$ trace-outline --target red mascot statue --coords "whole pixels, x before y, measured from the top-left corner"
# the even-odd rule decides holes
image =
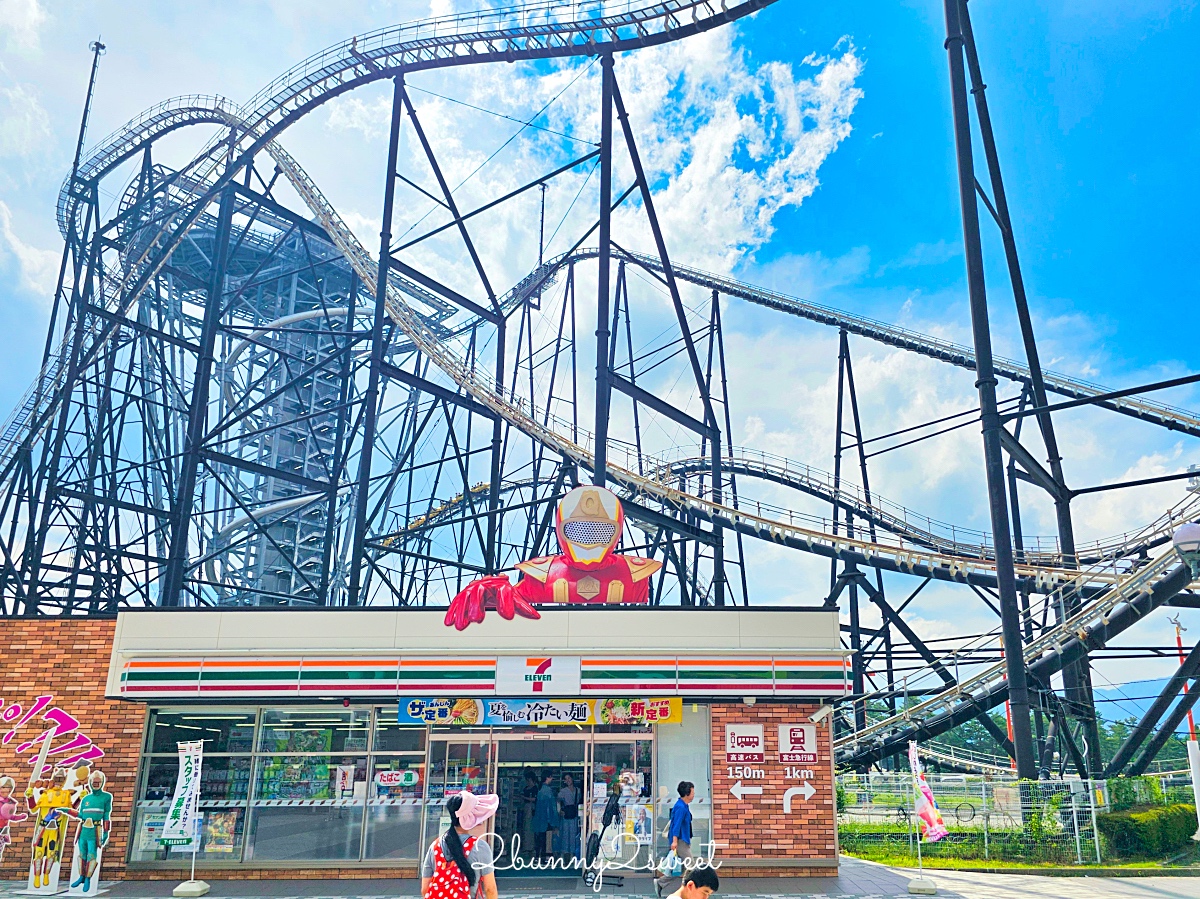
[[[511,584],[507,575],[488,576],[475,580],[454,597],[446,614],[445,623],[461,631],[474,622],[483,622],[486,611],[493,610],[509,621],[517,615],[532,619],[540,618],[536,605],[551,603],[586,604],[647,604],[649,592],[649,578],[662,567],[656,560],[613,553],[623,531],[623,511],[619,500],[612,492],[598,486],[580,486],[569,492],[559,503],[556,516],[556,528],[561,554],[519,562],[515,567],[524,574],[516,585]]]

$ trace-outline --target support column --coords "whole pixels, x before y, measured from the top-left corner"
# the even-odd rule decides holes
[[[1030,372],[1030,386],[1035,408],[1044,408],[1049,404],[1008,206],[986,95],[967,4],[963,1],[960,6],[965,55],[971,82],[981,140],[989,172],[994,209],[1003,245],[1026,357]],[[1070,505],[1071,493],[1065,483],[1062,459],[1050,414],[1042,411],[1036,417],[1046,451],[1051,475],[1058,489],[1052,496],[1064,567],[1078,566]],[[1063,671],[1065,693],[1069,710],[1083,725],[1089,746],[1097,747],[1088,757],[1092,777],[1100,777],[1103,766],[1089,660],[1086,654],[1080,662]],[[1078,610],[1080,599],[1075,591],[1068,591],[1063,598],[1068,616]]]
[[[594,468],[593,483],[601,487],[606,484],[607,440],[610,395],[609,378],[609,310],[610,288],[612,146],[613,117],[612,113],[613,57],[610,52],[601,57],[602,78],[599,209],[599,265],[597,279],[596,379],[594,438]]]
[[[365,409],[363,435],[355,508],[350,574],[346,605],[361,605],[362,571],[367,525],[368,496],[376,428],[381,370],[383,363],[383,327],[386,314],[386,297],[389,273],[391,232],[398,161],[398,146],[405,76],[401,74],[394,79],[394,93],[389,138],[388,165],[386,173],[376,293],[371,336],[371,351],[367,390],[364,397]]]
[[[229,251],[229,237],[235,196],[234,187],[228,186],[222,193],[215,239],[215,255],[202,328],[201,347],[193,382],[192,396],[179,483],[172,511],[173,524],[170,552],[160,595],[160,604],[167,606],[180,606],[185,569],[188,557],[188,545],[192,506],[198,470],[202,462],[200,448],[207,419],[207,410],[216,336],[221,318],[224,280]]]
[[[974,346],[977,363],[977,388],[979,394],[987,485],[996,559],[997,582],[1001,613],[1007,675],[1018,777],[1031,780],[1037,777],[1037,763],[1033,748],[1027,675],[1023,659],[1022,641],[1000,435],[1001,425],[996,398],[996,379],[993,362],[977,204],[959,0],[944,0],[947,36],[945,44],[948,53],[959,186]]]

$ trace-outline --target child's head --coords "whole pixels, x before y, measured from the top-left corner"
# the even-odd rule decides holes
[[[714,868],[708,865],[685,871],[681,893],[684,899],[706,899],[719,890],[719,878]]]

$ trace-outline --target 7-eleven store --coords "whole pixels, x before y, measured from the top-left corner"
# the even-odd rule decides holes
[[[847,660],[840,646],[837,612],[803,609],[594,609],[547,610],[539,621],[489,619],[461,634],[443,626],[441,612],[418,610],[294,611],[153,611],[122,613],[116,621],[106,696],[146,706],[125,864],[127,877],[170,876],[191,858],[163,847],[157,839],[177,773],[177,742],[204,739],[200,868],[212,876],[292,876],[318,868],[351,876],[413,876],[422,849],[444,825],[443,798],[462,788],[499,793],[502,805],[494,826],[500,863],[528,876],[537,838],[532,827],[533,798],[548,776],[556,795],[571,782],[579,792],[579,816],[549,834],[546,851],[563,859],[577,855],[611,796],[618,795],[622,818],[605,833],[606,858],[638,867],[665,853],[664,827],[680,780],[695,783],[693,851],[713,855],[725,876],[837,873],[836,815],[831,760],[831,720],[821,708],[847,691]]]

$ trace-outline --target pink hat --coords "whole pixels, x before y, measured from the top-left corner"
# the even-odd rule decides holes
[[[461,798],[461,805],[456,814],[459,826],[465,830],[469,830],[486,820],[496,813],[499,803],[499,797],[495,794],[485,794],[475,795],[468,789],[464,789],[458,794]]]

